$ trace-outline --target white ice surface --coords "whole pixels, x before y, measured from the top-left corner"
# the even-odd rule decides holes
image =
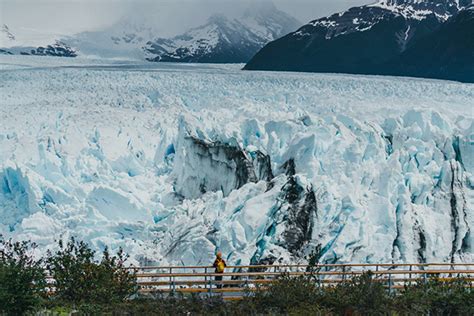
[[[311,244],[323,244],[326,260],[362,262],[413,261],[464,261],[473,259],[474,195],[474,86],[455,82],[388,77],[260,72],[243,72],[240,65],[204,65],[138,64],[98,60],[66,59],[19,56],[0,56],[0,233],[14,238],[35,240],[45,251],[58,238],[74,235],[89,242],[99,250],[106,245],[114,249],[122,245],[136,262],[195,264],[208,264],[216,248],[221,249],[231,263],[249,263],[256,251],[278,253],[285,261],[295,261],[278,242],[282,227],[278,225],[274,236],[264,233],[273,222],[272,211],[278,204],[281,188],[287,180],[280,167],[291,157],[295,160],[298,181],[314,188],[317,194],[318,212]],[[228,189],[227,174],[213,174],[214,169],[197,161],[182,163],[194,146],[179,140],[179,133],[186,131],[203,140],[233,144],[250,152],[259,150],[271,157],[274,187],[269,189],[264,181],[250,183],[230,192],[208,192],[193,199],[184,199],[174,193],[184,190],[196,194],[196,188],[186,188],[186,178],[205,174],[213,184],[223,182]]]

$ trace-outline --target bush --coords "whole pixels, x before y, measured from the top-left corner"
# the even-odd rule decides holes
[[[125,261],[127,257],[121,249],[117,252],[116,256],[111,256],[107,248],[104,251],[100,262],[94,261],[95,253],[86,243],[71,238],[66,245],[59,241],[59,249],[53,254],[48,251],[47,265],[47,269],[50,274],[55,280],[55,286],[54,299],[64,302],[76,304],[89,303],[97,303],[104,304],[120,302],[136,293],[137,288],[135,275],[130,271],[125,269]]]
[[[470,285],[470,282],[461,278],[455,280],[443,281],[436,278],[432,278],[425,281],[421,281],[413,285],[406,286],[394,299],[395,305],[401,313],[409,313],[431,315],[474,315],[474,291]]]
[[[278,313],[287,313],[291,310],[299,307],[303,305],[315,304],[320,292],[315,282],[308,278],[303,276],[299,277],[292,277],[287,274],[284,274],[274,282],[264,288],[258,288],[253,299],[260,312],[272,311]]]
[[[354,277],[333,287],[324,289],[320,304],[335,311],[338,314],[352,314],[354,313],[366,315],[379,315],[386,312],[390,305],[391,299],[382,283],[373,278],[373,275],[370,271],[357,277]]]
[[[265,289],[258,290],[255,295],[245,296],[242,300],[226,302],[219,296],[209,298],[204,296],[194,295],[186,296],[179,294],[172,296],[141,297],[112,304],[95,304],[83,303],[75,308],[79,315],[174,315],[352,315],[473,315],[472,305],[474,301],[470,290],[462,280],[442,283],[435,280],[409,287],[393,296],[388,294],[384,286],[368,273],[349,281],[344,282],[334,287],[320,287],[314,283],[314,279],[303,277],[292,278],[285,274]]]
[[[27,242],[14,242],[11,240],[4,240],[0,235],[0,314],[4,313],[8,315],[22,315],[29,311],[33,310],[39,306],[42,300],[46,295],[46,280],[44,271],[42,267],[42,260],[35,260],[31,253],[36,246],[35,244]]]

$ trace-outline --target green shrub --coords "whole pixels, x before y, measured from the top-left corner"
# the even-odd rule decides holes
[[[422,283],[409,287],[393,295],[389,295],[383,285],[375,279],[368,273],[333,287],[318,287],[309,277],[291,277],[284,275],[266,289],[260,289],[255,295],[245,296],[242,300],[226,302],[220,296],[209,298],[204,296],[194,295],[187,296],[180,294],[173,296],[138,297],[134,299],[112,304],[98,304],[84,303],[76,307],[77,315],[115,315],[119,316],[138,315],[270,315],[397,315],[473,315],[472,311],[473,299],[471,291],[465,282],[461,280],[453,282],[441,282],[433,279],[426,284]]]
[[[338,314],[353,314],[353,313],[365,315],[379,315],[387,312],[390,305],[391,299],[382,283],[374,279],[373,275],[370,271],[359,276],[354,277],[333,287],[326,288],[322,291],[322,295],[320,299],[319,304],[334,311]]]
[[[38,307],[46,293],[46,281],[44,271],[42,267],[42,261],[34,259],[31,252],[37,245],[27,242],[14,242],[11,240],[5,240],[0,235],[0,314],[4,313],[8,315],[22,315]]]
[[[118,252],[115,256],[111,256],[107,248],[104,250],[101,261],[97,262],[94,260],[95,252],[85,243],[71,238],[65,245],[59,240],[59,249],[54,253],[48,252],[47,265],[48,271],[55,281],[55,290],[53,298],[61,302],[82,304],[83,303],[98,303],[105,304],[124,301],[127,298],[136,293],[136,276],[129,270],[124,269],[127,257],[121,249]]]
[[[319,290],[316,283],[304,276],[298,277],[292,277],[287,274],[283,274],[274,282],[264,288],[258,288],[253,299],[255,300],[255,304],[261,312],[270,311],[277,313],[286,313],[290,310],[305,304],[315,304],[319,294]]]
[[[470,282],[461,278],[448,281],[442,281],[436,278],[431,278],[425,281],[421,281],[413,285],[406,286],[394,299],[396,308],[402,313],[433,315],[474,315],[474,289],[471,287]]]
[[[266,312],[270,311],[276,314],[286,314],[290,313],[295,315],[308,313],[315,314],[328,314],[332,312],[343,315],[345,314],[376,315],[382,314],[388,311],[391,304],[391,298],[382,284],[373,278],[373,274],[369,272],[341,283],[335,286],[328,287],[318,284],[314,275],[295,277],[284,275],[266,288],[257,291],[253,299],[260,312]]]

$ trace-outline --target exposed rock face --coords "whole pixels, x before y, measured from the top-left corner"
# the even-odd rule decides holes
[[[34,55],[45,56],[66,57],[76,57],[77,55],[76,51],[72,48],[64,43],[57,41],[56,43],[51,45],[47,45],[46,47],[40,47],[31,50],[31,54]]]
[[[77,53],[75,49],[64,43],[59,41],[57,41],[53,44],[45,46],[33,47],[14,47],[4,48],[0,49],[0,54],[17,55],[30,55],[43,56],[66,57],[77,57]]]
[[[312,188],[304,188],[299,184],[297,182],[294,176],[290,176],[287,183],[282,189],[282,193],[288,204],[282,208],[282,212],[287,213],[284,217],[286,224],[286,228],[283,234],[284,244],[283,242],[283,247],[288,249],[295,256],[299,254],[303,246],[311,240],[314,223],[314,218],[317,213],[317,203],[315,194]]]
[[[220,141],[212,141],[206,140],[190,135],[185,130],[181,130],[176,151],[174,170],[176,175],[176,192],[181,195],[187,198],[195,198],[209,191],[222,191],[225,197],[233,190],[238,189],[250,182],[256,182],[262,180],[269,181],[273,177],[271,167],[270,157],[259,151],[250,153],[241,148],[238,144],[234,144],[224,143]]]
[[[398,57],[384,67],[387,74],[436,78],[456,80],[468,82],[474,82],[474,6],[471,7],[458,13],[457,15],[450,19],[433,32],[422,38],[409,47]]]

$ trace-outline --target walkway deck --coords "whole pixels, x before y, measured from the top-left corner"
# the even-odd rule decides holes
[[[180,293],[198,293],[211,296],[220,295],[227,299],[239,299],[258,288],[264,288],[284,273],[291,276],[313,275],[314,280],[324,286],[332,286],[368,271],[372,272],[376,280],[383,282],[388,291],[395,291],[407,285],[426,280],[431,277],[437,277],[442,280],[451,280],[455,278],[462,277],[469,281],[474,287],[474,263],[453,264],[449,263],[428,263],[426,264],[327,264],[310,267],[306,265],[270,265],[248,266],[228,266],[224,274],[216,274],[212,266],[178,266],[156,267],[142,267],[130,268],[135,271],[141,293],[157,293],[161,294]],[[215,276],[223,276],[223,281],[215,281]],[[308,272],[311,268],[313,272]]]

